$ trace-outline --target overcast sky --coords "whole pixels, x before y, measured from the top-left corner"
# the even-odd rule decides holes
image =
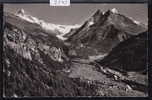
[[[22,8],[28,13],[34,16],[44,20],[51,23],[60,24],[70,24],[68,25],[80,24],[83,22],[90,16],[98,9],[101,9],[101,11],[106,11],[109,9],[116,8],[119,12],[120,13],[133,18],[143,23],[147,24],[148,18],[148,9],[147,4],[72,4],[71,6],[67,7],[52,7],[48,5],[50,4],[5,4],[4,7],[4,11],[15,13],[17,11]]]

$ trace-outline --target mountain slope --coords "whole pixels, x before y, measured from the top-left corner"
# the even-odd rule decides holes
[[[68,37],[67,42],[70,42],[71,44],[75,44],[75,47],[79,47],[82,44],[84,46],[84,50],[87,47],[95,48],[99,53],[108,53],[114,47],[119,43],[131,37],[147,30],[146,26],[140,23],[137,24],[137,20],[136,22],[130,18],[120,14],[115,10],[117,9],[111,9],[104,13],[99,10],[97,10],[93,16],[84,23],[80,28],[73,30],[70,31],[72,32],[68,34],[70,35],[65,35]]]
[[[4,40],[3,44],[4,44],[3,48],[4,54],[3,52],[4,64],[3,62],[4,68],[3,70],[4,74],[4,92],[3,96],[6,97],[11,97],[34,96],[78,96],[96,95],[91,93],[95,89],[91,89],[90,85],[89,85],[84,82],[82,82],[78,79],[73,79],[69,78],[65,72],[62,70],[69,67],[70,65],[68,61],[69,58],[66,55],[66,46],[64,46],[63,42],[57,38],[57,37],[42,30],[40,26],[36,24],[30,23],[14,15],[9,13],[5,14],[4,19],[5,17],[4,34]],[[86,87],[83,86],[85,85]]]
[[[129,39],[123,42],[122,42],[119,44],[114,48],[112,50],[105,58],[101,60],[97,60],[97,62],[103,66],[108,67],[112,69],[113,69],[124,72],[128,72],[132,71],[139,72],[146,72],[147,70],[147,64],[146,66],[147,60],[147,32],[143,32],[145,33],[142,33],[136,36],[132,37]]]

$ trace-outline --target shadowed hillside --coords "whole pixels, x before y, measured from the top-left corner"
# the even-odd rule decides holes
[[[112,50],[103,60],[99,61],[96,62],[99,62],[102,66],[106,66],[111,68],[114,69],[121,71],[121,70],[124,71],[135,71],[139,72],[137,71],[145,72],[147,68],[145,67],[147,67],[146,62],[147,64],[147,32],[144,32],[137,36],[135,36],[123,42],[122,42],[119,44],[114,48]]]

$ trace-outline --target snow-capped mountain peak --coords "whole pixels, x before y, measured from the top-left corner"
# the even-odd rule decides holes
[[[118,13],[118,10],[115,8],[114,8],[110,10],[112,11],[110,12],[117,13]]]
[[[17,13],[19,15],[24,15],[25,13],[24,9],[20,9]]]
[[[20,9],[16,14],[16,16],[17,16],[23,19],[24,20],[28,21],[28,22],[37,24],[41,26],[42,28],[43,29],[48,32],[52,31],[50,32],[54,31],[53,32],[57,31],[61,34],[65,34],[69,32],[72,28],[77,28],[81,26],[79,25],[64,25],[56,24],[45,22],[45,21],[30,15],[25,12],[24,9]]]

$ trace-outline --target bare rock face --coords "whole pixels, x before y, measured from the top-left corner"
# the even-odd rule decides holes
[[[68,33],[70,34],[67,34],[68,40],[67,38],[67,42],[71,42],[71,44],[75,44],[74,48],[75,47],[79,47],[79,44],[83,44],[84,46],[84,48],[82,47],[79,48],[85,49],[87,47],[89,47],[93,49],[95,48],[98,52],[99,53],[109,53],[112,49],[114,47],[121,42],[135,35],[137,35],[147,30],[146,28],[147,27],[142,24],[138,24],[132,19],[123,15],[119,14],[116,10],[117,9],[111,9],[104,13],[99,10],[96,11],[91,18],[88,19],[81,27],[77,29],[72,29],[74,30]],[[90,56],[89,54],[88,56]],[[79,49],[78,50],[79,52]]]

